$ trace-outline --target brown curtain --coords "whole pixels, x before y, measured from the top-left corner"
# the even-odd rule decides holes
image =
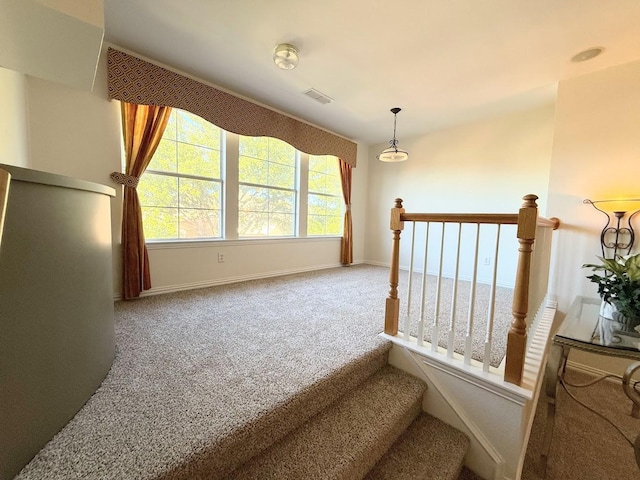
[[[151,288],[151,283],[148,256],[143,229],[141,209],[136,189],[139,177],[143,174],[150,162],[160,141],[170,116],[171,108],[152,105],[141,105],[122,101],[121,107],[126,163],[125,175],[114,172],[111,177],[116,181],[125,185],[124,192],[122,228],[123,270],[123,298],[128,299],[138,298],[142,290],[147,290]]]
[[[343,197],[345,204],[345,209],[343,229],[343,234],[341,246],[341,263],[345,265],[350,265],[353,261],[352,219],[351,210],[352,171],[353,167],[351,165],[339,158],[341,182],[342,185]]]

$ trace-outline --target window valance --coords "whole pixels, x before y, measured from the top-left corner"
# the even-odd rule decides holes
[[[281,139],[303,152],[316,155],[335,155],[353,167],[356,166],[357,146],[354,142],[278,112],[202,83],[113,48],[108,48],[108,90],[110,98],[132,103],[176,107],[198,115],[223,129],[237,134],[249,136],[267,136]]]

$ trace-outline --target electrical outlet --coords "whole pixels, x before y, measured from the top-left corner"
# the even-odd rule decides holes
[[[218,253],[218,263],[224,263],[225,261],[225,255],[222,253]]]
[[[484,257],[483,263],[485,266],[489,266],[491,263],[491,261],[489,257]]]

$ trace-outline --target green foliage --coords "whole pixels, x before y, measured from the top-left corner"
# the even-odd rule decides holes
[[[202,118],[185,111],[174,109],[160,143],[137,189],[142,207],[145,235],[147,239],[218,238],[222,236],[222,148],[224,144],[225,132]],[[297,153],[294,147],[276,138],[239,136],[239,164],[238,233],[240,237],[273,236],[295,236],[296,215]],[[342,231],[343,207],[339,165],[336,157],[328,155],[309,155],[308,235],[340,235]]]
[[[142,205],[144,230],[146,239],[202,238],[221,237],[221,207],[222,203],[220,146],[222,130],[203,119],[190,113],[174,109],[162,139],[147,169],[147,173],[142,176],[137,190]],[[181,177],[175,175],[188,175],[191,177]]]
[[[325,155],[319,156],[309,155],[309,169],[307,234],[311,236],[318,235],[338,235],[342,234],[343,210],[343,205],[340,175],[338,160],[335,156]]]
[[[582,268],[589,268],[595,272],[602,272],[602,274],[595,273],[586,277],[592,282],[597,284],[600,297],[606,302],[614,305],[623,316],[629,319],[640,318],[640,253],[629,257],[617,256],[613,259],[606,259],[598,256],[602,264],[585,264]]]

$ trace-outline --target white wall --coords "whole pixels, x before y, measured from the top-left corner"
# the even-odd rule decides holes
[[[0,123],[0,163],[25,167],[29,167],[28,148],[28,132],[26,110],[26,76],[20,73],[0,67]]]
[[[387,145],[377,145],[369,148],[369,185],[366,259],[374,263],[388,264],[391,250],[391,234],[389,228],[389,211],[396,197],[402,197],[407,212],[441,212],[516,213],[522,203],[522,196],[529,193],[538,194],[541,211],[546,208],[554,122],[554,104],[550,103],[531,110],[510,114],[409,139],[399,137],[401,147],[409,152],[410,157],[407,162],[392,164],[380,162],[374,158]],[[505,269],[503,277],[507,279],[514,266],[501,261]],[[492,267],[481,265],[478,272],[480,276],[489,274]],[[492,256],[491,245],[487,244],[487,252],[481,251],[479,257]],[[408,264],[406,249],[401,256],[401,264]],[[404,235],[407,244],[411,235],[408,229]],[[510,236],[515,243],[515,232]]]
[[[561,315],[566,313],[576,294],[597,298],[596,286],[586,280],[587,271],[580,268],[583,263],[593,263],[600,254],[599,236],[605,220],[603,215],[581,201],[586,198],[594,200],[628,196],[640,199],[640,60],[561,82],[559,86],[554,144],[549,187],[548,211],[562,220],[562,226],[558,233],[558,254],[556,283]],[[626,362],[611,362],[604,358],[572,354],[572,359],[599,368],[620,373]],[[635,220],[636,231],[640,231],[640,224]]]
[[[112,202],[112,219],[114,254],[114,289],[119,295],[121,288],[120,234],[122,187],[112,183],[108,175],[113,171],[121,170],[122,152],[119,102],[108,100],[106,76],[106,44],[99,63],[93,92],[78,90],[47,81],[29,77],[27,82],[29,105],[28,111],[32,168],[88,180],[115,187],[118,195]],[[301,240],[193,243],[186,246],[167,245],[154,245],[150,250],[150,256],[153,292],[159,292],[210,285],[232,281],[339,265],[339,239]],[[353,174],[354,262],[362,262],[364,258],[366,196],[367,186],[366,146],[358,145],[359,165]],[[225,253],[225,263],[218,263],[218,253]]]

